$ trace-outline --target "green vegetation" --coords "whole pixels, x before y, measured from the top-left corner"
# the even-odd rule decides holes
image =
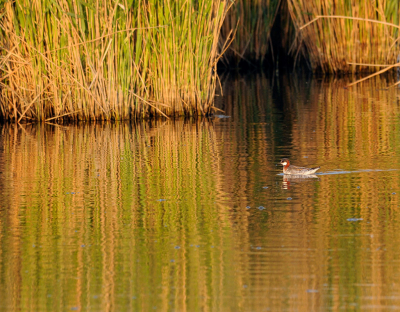
[[[63,117],[75,120],[91,120],[96,119],[115,120],[141,118],[157,115],[204,115],[211,112],[217,79],[215,71],[218,57],[219,32],[228,7],[225,1],[175,1],[171,0],[163,1],[152,0],[148,1],[107,1],[91,0],[87,1],[63,0],[59,1],[45,0],[22,0],[3,4],[2,10],[0,44],[2,48],[0,58],[0,114],[4,119],[24,120],[49,120]]]

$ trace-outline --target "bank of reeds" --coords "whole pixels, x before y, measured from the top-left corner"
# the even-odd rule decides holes
[[[131,119],[157,115],[203,115],[211,113],[217,80],[215,68],[218,57],[218,44],[220,29],[228,8],[226,1],[216,1],[200,0],[195,2],[166,0],[133,1],[65,0],[56,1],[34,0],[21,0],[4,4],[2,9],[0,47],[0,118],[17,120],[48,120],[56,118],[68,118],[74,120],[104,119],[109,120]]]
[[[289,10],[298,33],[297,39],[293,45],[293,54],[298,55],[301,51],[309,60],[313,70],[320,70],[324,72],[352,72],[366,70],[371,70],[370,66],[349,64],[351,63],[366,64],[395,64],[399,54],[397,43],[399,38],[399,22],[400,6],[397,0],[358,1],[342,0],[329,1],[325,0],[320,2],[300,0],[288,0]]]
[[[227,67],[233,67],[237,66],[242,62],[246,65],[258,65],[264,61],[267,53],[271,52],[272,44],[270,35],[272,26],[274,22],[281,0],[252,0],[248,1],[242,0],[236,0],[226,17],[221,30],[221,37],[223,45],[233,29],[235,32],[235,37],[228,49],[224,54],[223,60]]]

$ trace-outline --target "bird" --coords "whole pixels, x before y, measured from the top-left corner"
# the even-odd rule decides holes
[[[290,165],[290,162],[288,158],[283,158],[282,160],[281,158],[280,164],[283,165],[283,172],[284,174],[297,175],[311,175],[315,173],[321,167],[310,168],[294,166],[295,165]]]

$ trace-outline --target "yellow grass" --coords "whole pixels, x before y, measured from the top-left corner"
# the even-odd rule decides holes
[[[128,1],[110,1],[90,0],[86,2],[67,0],[52,2],[41,0],[22,0],[15,3],[6,2],[1,9],[0,36],[0,118],[18,121],[67,119],[72,120],[116,120],[145,118],[154,116],[205,115],[212,113],[217,76],[216,69],[220,29],[229,6],[225,0],[212,1],[204,0],[196,1]]]

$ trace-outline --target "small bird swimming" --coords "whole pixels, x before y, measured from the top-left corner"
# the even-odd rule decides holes
[[[283,158],[282,160],[281,158],[280,164],[283,165],[283,172],[284,174],[297,175],[311,175],[315,173],[321,167],[310,168],[294,166],[295,165],[290,165],[290,162],[288,158]]]

